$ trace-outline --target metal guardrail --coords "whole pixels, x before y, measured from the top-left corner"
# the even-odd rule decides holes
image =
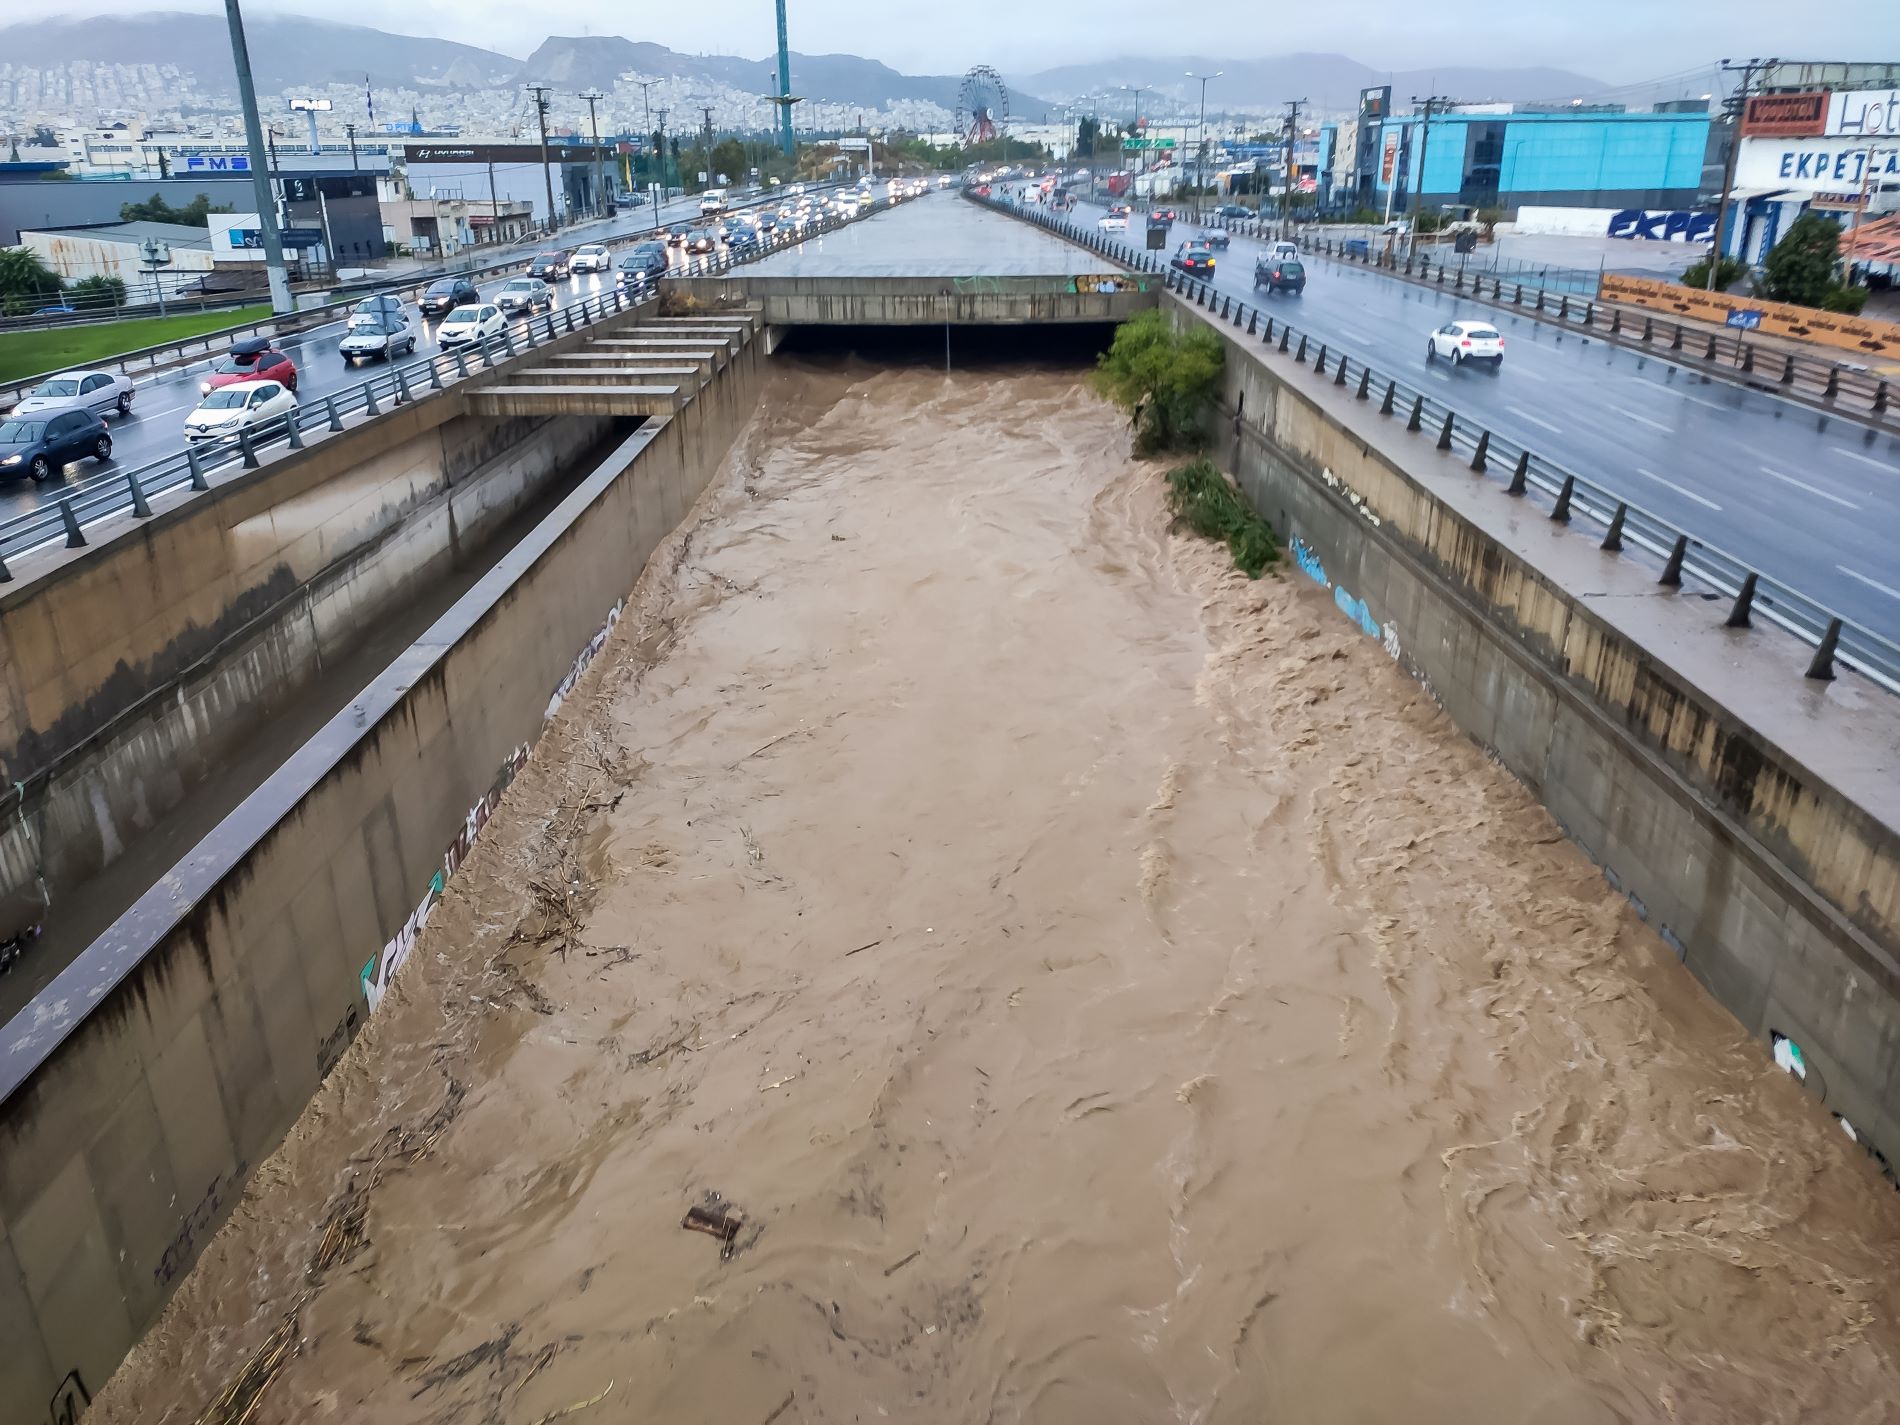
[[[657,300],[657,282],[646,282],[637,293],[617,286],[579,303],[533,317],[487,342],[387,367],[347,392],[324,397],[229,439],[194,445],[129,470],[102,473],[73,487],[56,501],[0,522],[0,585],[15,578],[6,561],[60,543],[69,548],[87,547],[86,528],[122,515],[151,518],[151,499],[179,489],[210,490],[209,475],[232,468],[258,469],[267,454],[304,448],[306,432],[343,432],[346,417],[371,418],[474,375],[556,338]],[[849,218],[828,218],[780,235],[735,259],[728,251],[696,259],[664,275],[682,277],[716,275],[875,214],[905,200],[882,200]]]
[[[1384,272],[1587,333],[1632,349],[1654,351],[1704,375],[1778,394],[1884,428],[1900,430],[1900,392],[1891,381],[1860,365],[1769,345],[1702,325],[1694,326],[1598,299],[1594,280],[1587,292],[1573,292],[1558,286],[1542,286],[1418,253],[1405,255],[1348,251],[1343,240],[1320,236],[1310,231],[1293,233],[1304,251]],[[1204,224],[1261,240],[1275,239],[1287,230],[1260,220],[1219,220]]]
[[[1175,270],[1156,255],[1058,217],[967,194],[971,200],[1035,224],[1132,269],[1163,274],[1167,288],[1219,320],[1304,364],[1311,359],[1313,373],[1377,406],[1379,415],[1404,419],[1407,431],[1435,438],[1436,449],[1465,459],[1474,475],[1508,474],[1505,494],[1548,499],[1550,519],[1564,524],[1589,523],[1602,531],[1599,547],[1609,552],[1643,554],[1663,563],[1659,583],[1676,588],[1691,580],[1730,602],[1725,625],[1745,629],[1759,617],[1815,648],[1806,676],[1832,679],[1836,663],[1846,665],[1891,692],[1900,692],[1900,645],[1837,614],[1818,601],[1752,568],[1745,560],[1692,535],[1662,517],[1493,430],[1428,393],[1344,353],[1273,314]]]
[[[202,359],[240,336],[284,328],[291,322],[301,325],[350,309],[370,294],[396,294],[411,303],[423,288],[445,276],[490,277],[522,267],[525,248],[541,249],[543,243],[524,242],[496,261],[459,268],[440,266],[409,274],[388,283],[369,284],[336,301],[148,346],[84,364],[90,369],[116,369],[128,375],[150,375],[183,359]],[[598,242],[614,250],[649,240],[691,213],[667,220],[656,214],[653,227],[580,242]],[[0,406],[10,406],[43,380],[75,367],[69,364],[52,370],[0,383]],[[785,195],[760,195],[756,201],[735,204],[731,213],[784,203]],[[820,194],[846,186],[839,183],[809,185],[807,194]],[[253,294],[243,305],[256,305],[259,294]]]

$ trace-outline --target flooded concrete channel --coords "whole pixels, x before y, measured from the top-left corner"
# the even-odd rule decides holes
[[[1159,469],[1130,460],[1123,423],[1070,368],[878,369],[839,356],[778,360],[755,420],[683,529],[658,553],[612,641],[515,784],[382,1005],[149,1335],[92,1406],[96,1421],[700,1421],[739,1425],[848,1420],[1598,1422],[1884,1420],[1900,1398],[1900,1201],[1818,1107],[1706,995],[1542,810],[1302,578],[1237,576],[1220,550],[1169,530]]]

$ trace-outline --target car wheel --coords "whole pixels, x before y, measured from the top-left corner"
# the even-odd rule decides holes
[[[1454,368],[1460,367],[1464,364],[1465,358],[1462,349],[1455,349],[1453,353]]]
[[[1437,355],[1435,342],[1428,340],[1427,353],[1427,359],[1428,363],[1434,361]]]
[[[117,400],[117,410],[121,416],[129,416],[133,403],[133,394],[130,390],[120,394]]]
[[[51,464],[44,455],[35,456],[29,467],[30,478],[36,483],[41,483],[48,479],[52,472]]]
[[[407,340],[405,347],[405,355],[413,355],[416,350],[416,338],[412,334]]]
[[[110,436],[103,434],[96,439],[93,449],[94,458],[102,463],[111,460],[113,446]]]

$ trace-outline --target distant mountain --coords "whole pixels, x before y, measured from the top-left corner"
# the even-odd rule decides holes
[[[520,67],[518,79],[544,81],[567,89],[582,85],[609,88],[622,73],[673,77],[725,85],[747,93],[770,95],[778,91],[776,57],[753,61],[739,57],[687,55],[658,44],[632,41],[618,36],[556,37],[547,38]],[[930,102],[955,110],[963,76],[909,76],[875,61],[848,54],[811,55],[793,51],[790,56],[793,93],[815,100],[875,107],[890,99]],[[1042,99],[1025,98],[1019,103],[1012,99],[1012,113],[1039,115],[1050,107]]]
[[[1198,108],[1201,85],[1184,77],[1157,84],[1157,76],[1225,72],[1208,86],[1209,113],[1235,107],[1262,108],[1297,98],[1307,99],[1315,110],[1345,111],[1356,108],[1360,89],[1391,84],[1395,109],[1408,108],[1412,94],[1441,94],[1468,101],[1517,101],[1565,99],[1604,88],[1601,82],[1572,72],[1549,68],[1500,69],[1451,65],[1408,71],[1379,71],[1342,54],[1300,53],[1253,60],[1189,56],[1130,58],[1055,68],[1008,81],[1037,93],[1059,97],[1107,93],[1127,102],[1107,104],[1108,113],[1133,109],[1133,94],[1119,95],[1120,86],[1143,85],[1143,111],[1153,111],[1158,93],[1176,107],[1190,102]]]
[[[453,41],[392,34],[366,27],[252,10],[245,23],[254,76],[260,89],[273,94],[302,85],[363,82],[366,72],[374,82],[389,88],[424,82],[476,88],[509,82],[521,65],[516,58]],[[221,15],[176,12],[29,21],[0,28],[0,52],[16,65],[52,67],[75,60],[105,63],[170,65],[195,76],[205,90],[235,90],[227,23]]]

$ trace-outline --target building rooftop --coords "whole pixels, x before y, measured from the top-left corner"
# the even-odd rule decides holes
[[[26,228],[22,230],[57,237],[86,238],[101,241],[135,244],[148,239],[162,240],[175,247],[210,247],[209,229],[194,226],[150,221],[136,221],[51,228]]]

